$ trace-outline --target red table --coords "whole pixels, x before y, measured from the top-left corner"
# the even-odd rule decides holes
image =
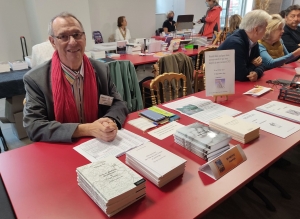
[[[146,187],[146,197],[117,214],[112,218],[140,218],[144,219],[151,218],[179,218],[191,218],[205,214],[257,176],[278,159],[288,150],[299,142],[299,133],[295,133],[287,138],[283,139],[263,131],[260,132],[260,138],[242,146],[247,157],[247,161],[216,181],[203,174],[198,172],[199,166],[206,162],[185,149],[174,143],[172,135],[161,141],[125,123],[125,128],[149,139],[153,142],[163,147],[187,160],[186,169],[183,176],[179,177],[160,189],[147,180]],[[14,150],[0,154],[0,172],[17,217],[22,218],[88,218],[107,218],[101,210],[81,189],[77,184],[75,169],[90,162],[72,148],[88,139],[84,138],[72,144],[36,143]],[[270,92],[259,98],[241,94],[257,84],[266,85],[265,80],[280,78],[291,79],[294,73],[293,64],[267,72],[259,82],[236,82],[236,95],[230,96],[228,101],[219,102],[223,105],[245,112],[253,109],[257,106],[277,98],[278,91]],[[181,115],[180,123],[186,125],[195,121],[191,118]],[[129,115],[127,121],[137,117],[137,112]],[[201,92],[194,96],[205,98],[205,93]],[[120,159],[124,162],[125,154]],[[237,143],[235,140],[230,143]]]

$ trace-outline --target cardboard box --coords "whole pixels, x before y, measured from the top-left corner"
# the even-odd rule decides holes
[[[15,121],[14,114],[19,112],[23,112],[23,101],[25,97],[25,94],[22,95],[14,96],[10,98],[6,98],[5,105],[5,117],[10,121],[8,122],[14,123]]]

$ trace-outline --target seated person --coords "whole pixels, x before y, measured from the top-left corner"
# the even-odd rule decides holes
[[[290,53],[294,51],[300,47],[300,27],[298,26],[300,17],[300,7],[297,5],[292,5],[285,10],[285,21],[284,32],[281,38],[282,38],[284,44],[286,48]]]
[[[300,48],[291,53],[288,52],[283,43],[281,39],[280,39],[284,31],[284,19],[278,14],[273,14],[272,16],[272,20],[269,21],[264,37],[260,40],[258,41],[259,43],[260,55],[262,59],[263,64],[266,69],[269,69],[281,66],[288,62],[290,62],[296,59],[300,56]]]
[[[32,47],[32,51],[31,66],[33,68],[36,66],[41,64],[51,59],[54,52],[54,50],[49,40],[46,40],[48,41],[38,44],[37,44]]]
[[[263,74],[264,68],[261,64],[262,62],[259,51],[259,47],[257,41],[263,37],[265,33],[268,22],[272,17],[266,12],[262,10],[254,10],[249,12],[248,12],[242,20],[239,30],[234,33],[223,42],[218,48],[218,50],[227,50],[231,49],[235,50],[235,80],[240,81],[255,81],[260,78]]]
[[[118,17],[117,23],[118,27],[115,32],[115,41],[122,41],[131,39],[131,37],[129,29],[127,27],[127,21],[125,17],[126,16],[122,16]]]
[[[163,30],[165,34],[169,34],[174,31],[175,31],[176,22],[172,19],[174,19],[174,13],[175,12],[172,11],[168,12],[167,16],[167,20],[165,21],[164,22],[162,28],[163,26]]]
[[[240,15],[236,14],[232,15],[229,19],[229,29],[227,33],[226,34],[226,38],[230,36],[232,34],[237,30],[239,29],[239,26],[242,20],[242,17]]]
[[[115,138],[118,128],[120,129],[126,118],[128,111],[109,75],[107,65],[103,63],[90,59],[90,61],[84,53],[86,44],[86,37],[82,24],[74,15],[64,12],[52,18],[49,27],[49,39],[55,51],[51,60],[31,70],[25,74],[24,79],[26,94],[26,102],[24,107],[24,111],[23,125],[30,139],[34,141],[63,142],[72,142],[73,138],[88,136],[96,137],[105,141],[111,141]]]

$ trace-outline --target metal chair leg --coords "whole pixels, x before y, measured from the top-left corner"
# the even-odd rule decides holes
[[[286,198],[287,199],[291,199],[291,195],[286,192],[284,188],[279,185],[276,181],[269,176],[269,172],[270,168],[266,169],[260,176],[261,176],[269,182],[276,188],[280,191],[282,197]]]
[[[0,127],[0,138],[2,142],[4,150],[5,151],[9,150],[8,149],[6,142],[1,129],[1,125]]]
[[[254,180],[253,180],[246,185],[248,189],[249,188],[252,191],[266,204],[266,208],[271,211],[275,212],[276,210],[275,206],[271,203],[267,197],[257,189],[254,185]]]

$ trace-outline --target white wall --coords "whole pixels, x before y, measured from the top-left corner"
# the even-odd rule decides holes
[[[28,51],[29,55],[31,52],[31,38],[28,26],[27,18],[24,9],[25,6],[23,0],[1,0],[0,3],[0,61],[5,61],[22,60],[22,51],[20,41],[20,36],[24,36],[26,39]]]
[[[207,7],[205,3],[205,1],[197,0],[185,0],[185,14],[194,14],[194,20],[195,22],[199,20],[201,18],[206,15]],[[202,26],[202,24],[197,24],[196,22],[196,25],[194,25],[195,32],[199,32]]]
[[[166,13],[171,10],[175,11],[174,10],[174,0],[156,0],[156,14]],[[184,0],[179,0],[182,1]]]
[[[294,3],[295,1],[294,5],[295,4],[300,4],[300,0],[284,0],[282,1],[281,10],[285,10],[286,9],[290,6],[293,5],[293,1]]]
[[[113,0],[107,1],[93,0],[89,0],[90,16],[91,27],[92,31],[99,30],[102,34],[104,42],[108,42],[108,37],[114,33],[117,27],[117,18],[120,16],[125,16],[127,20],[128,24],[128,28],[130,31],[132,38],[149,37],[153,36],[155,33],[155,18],[156,0]]]

